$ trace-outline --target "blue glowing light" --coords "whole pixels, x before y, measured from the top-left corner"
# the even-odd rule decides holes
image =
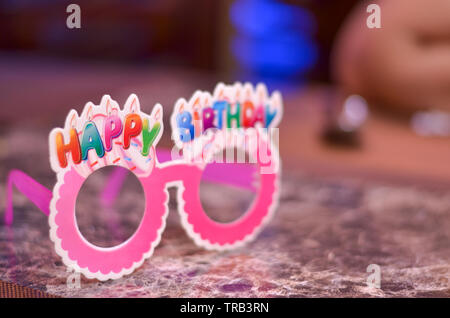
[[[315,20],[311,13],[302,7],[280,3],[276,0],[237,0],[230,8],[230,19],[238,34],[231,40],[230,47],[232,53],[243,69],[262,75],[276,75],[283,77],[301,74],[310,69],[315,63],[317,59],[317,48],[312,38],[316,28]]]

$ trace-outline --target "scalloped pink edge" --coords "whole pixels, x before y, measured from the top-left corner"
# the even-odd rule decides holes
[[[177,187],[178,212],[181,218],[182,225],[187,233],[194,241],[198,246],[203,247],[209,250],[218,250],[220,251],[238,248],[255,239],[256,237],[273,216],[278,206],[279,200],[279,179],[281,172],[281,165],[279,161],[279,156],[277,148],[271,143],[270,145],[271,157],[274,162],[277,173],[265,174],[260,174],[260,186],[258,192],[249,209],[238,219],[230,223],[222,223],[216,222],[209,218],[202,206],[199,193],[201,178],[201,174],[197,175],[193,175],[187,180],[171,182]],[[262,164],[257,160],[260,169]],[[250,156],[258,157],[254,153]]]
[[[253,213],[257,206],[254,202],[258,200],[256,197],[251,207],[240,219],[228,224],[219,223],[209,219],[204,221],[210,223],[209,228],[205,234],[204,227],[200,230],[195,217],[202,218],[205,212],[197,213],[194,217],[193,213],[186,212],[185,207],[189,210],[200,204],[190,199],[185,200],[190,196],[192,191],[186,191],[182,184],[177,184],[178,190],[177,194],[178,204],[178,212],[181,218],[182,225],[187,233],[194,241],[199,246],[211,250],[224,251],[239,248],[255,239],[261,231],[270,221],[274,215],[278,206],[279,196],[279,180],[278,176],[274,176],[272,186],[267,185],[266,190],[270,187],[273,189],[273,194],[268,199],[268,208],[259,213]],[[233,240],[226,234],[227,230],[231,230],[232,236],[234,231],[238,231]],[[238,226],[242,230],[227,228],[228,226]],[[250,215],[253,220],[248,219]],[[247,221],[250,225],[246,226]]]
[[[178,211],[187,234],[192,238],[197,245],[212,250],[226,250],[237,248],[254,239],[273,216],[278,204],[278,174],[271,174],[261,175],[261,185],[260,190],[251,207],[241,218],[231,223],[219,223],[209,219],[202,207],[198,191],[202,173],[201,168],[178,161],[165,164],[156,164],[151,176],[140,178],[146,198],[151,194],[152,204],[146,206],[143,218],[137,230],[128,240],[117,246],[109,248],[103,248],[95,246],[84,239],[77,226],[74,209],[77,195],[85,179],[72,169],[58,173],[58,181],[54,189],[50,207],[49,223],[50,227],[50,237],[54,243],[57,254],[61,256],[65,265],[73,268],[82,273],[88,278],[95,278],[100,280],[117,279],[132,272],[153,254],[154,249],[159,243],[165,227],[168,210],[168,201],[169,195],[167,190],[168,186],[177,186]]]
[[[54,242],[56,253],[61,256],[64,264],[82,273],[88,278],[96,278],[102,281],[110,279],[117,279],[132,272],[151,256],[155,248],[159,243],[165,227],[168,210],[168,201],[169,195],[162,179],[156,176],[140,178],[146,197],[151,193],[152,205],[147,205],[141,222],[137,230],[128,240],[119,245],[109,248],[98,247],[90,243],[83,237],[78,228],[74,211],[77,194],[84,180],[74,169],[58,172],[58,181],[54,188],[50,208],[49,222],[50,228],[50,238]]]

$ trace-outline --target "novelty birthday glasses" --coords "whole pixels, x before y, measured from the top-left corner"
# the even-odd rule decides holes
[[[280,167],[278,151],[268,129],[277,126],[282,117],[282,96],[276,91],[269,97],[265,85],[236,84],[229,86],[218,84],[213,94],[197,91],[189,101],[178,99],[171,119],[172,137],[176,145],[170,154],[171,160],[163,162],[162,157],[168,157],[168,152],[154,150],[163,132],[163,109],[158,103],[149,115],[141,112],[137,96],[131,94],[122,109],[107,95],[102,98],[100,105],[86,104],[80,116],[74,109],[69,112],[64,128],[52,129],[49,138],[51,167],[57,174],[57,182],[52,192],[18,170],[12,171],[9,176],[7,206],[5,217],[7,223],[12,223],[12,186],[14,185],[34,202],[45,214],[49,215],[50,237],[54,243],[57,254],[61,256],[65,264],[82,273],[87,277],[102,280],[119,278],[132,272],[151,256],[160,239],[165,226],[168,209],[168,187],[173,186],[177,188],[178,208],[182,223],[188,235],[199,245],[208,249],[223,250],[238,247],[254,238],[271,217],[276,208],[278,197],[278,179]],[[98,247],[85,240],[78,227],[75,212],[77,196],[86,178],[96,170],[106,166],[121,166],[133,172],[141,183],[145,197],[145,210],[138,228],[130,238],[121,244],[113,247]],[[209,217],[202,207],[199,190],[202,177],[256,190],[256,195],[248,210],[237,220],[227,223],[216,222]],[[257,169],[260,188],[254,189],[252,172],[240,164],[230,170],[218,162],[216,154],[230,148],[239,149],[248,155],[249,160]],[[108,192],[117,182],[113,176],[105,187]]]

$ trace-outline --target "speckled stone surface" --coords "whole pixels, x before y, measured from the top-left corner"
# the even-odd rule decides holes
[[[14,202],[16,218],[12,227],[0,226],[0,280],[12,282],[64,297],[339,297],[429,297],[433,296],[450,297],[450,190],[433,190],[412,186],[402,186],[344,179],[338,181],[306,174],[300,171],[284,171],[279,209],[271,222],[253,243],[232,252],[213,252],[197,247],[184,232],[175,209],[175,202],[171,200],[167,227],[153,256],[132,274],[119,280],[102,282],[81,277],[80,288],[69,288],[66,282],[70,275],[53,249],[46,217],[22,195],[15,191]],[[52,188],[55,178],[47,161],[47,141],[45,133],[14,130],[1,134],[0,153],[0,176],[4,181],[9,168],[22,169],[47,186]],[[122,232],[114,234],[108,232],[107,217],[98,208],[95,214],[83,213],[80,217],[80,227],[84,226],[84,234],[100,244],[115,244],[131,233],[140,213],[116,213],[114,218]],[[219,192],[214,185],[205,186],[205,206],[221,206],[215,217],[243,209],[249,196],[221,188]],[[381,290],[368,286],[366,269],[369,264],[378,264],[381,268]],[[133,193],[124,193],[117,210],[133,211],[140,202]],[[88,194],[83,200],[82,206],[95,206],[95,196]],[[5,193],[5,182],[0,182],[0,192]],[[26,143],[28,148],[11,146]],[[3,194],[0,203],[4,207]]]

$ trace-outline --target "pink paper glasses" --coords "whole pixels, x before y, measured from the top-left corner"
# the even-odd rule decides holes
[[[269,98],[264,85],[259,85],[254,89],[249,83],[243,86],[238,83],[232,86],[218,85],[213,95],[205,92],[196,92],[188,103],[183,99],[178,101],[171,119],[172,127],[172,136],[181,151],[156,151],[155,147],[163,132],[162,107],[157,104],[150,115],[141,112],[138,99],[134,94],[130,96],[122,109],[108,96],[104,96],[99,106],[87,103],[80,117],[74,109],[68,115],[64,128],[56,128],[49,134],[50,158],[53,170],[57,173],[57,182],[52,192],[22,172],[15,170],[10,173],[8,180],[7,207],[4,219],[9,225],[12,221],[12,186],[14,185],[49,217],[50,237],[54,243],[57,254],[61,256],[65,264],[82,273],[87,277],[101,280],[116,279],[132,272],[151,256],[164,231],[168,209],[168,196],[167,187],[177,187],[178,211],[183,227],[196,244],[208,249],[223,250],[238,247],[254,238],[274,213],[278,200],[279,159],[277,150],[267,132],[267,128],[275,127],[281,118],[282,109],[281,98],[277,92]],[[75,212],[76,198],[87,177],[99,168],[112,165],[123,167],[133,172],[141,183],[146,201],[144,214],[136,231],[129,239],[117,246],[104,248],[93,245],[84,238],[78,227]],[[249,209],[238,219],[228,223],[222,223],[212,220],[203,209],[199,192],[202,179],[227,183],[254,190],[256,195]],[[255,189],[252,183],[254,168],[239,163],[230,169],[219,163],[210,163],[215,155],[231,147],[239,148],[248,154],[251,162],[258,168],[259,188]],[[118,172],[111,177],[103,193],[102,200],[112,201],[121,185],[123,174]]]

